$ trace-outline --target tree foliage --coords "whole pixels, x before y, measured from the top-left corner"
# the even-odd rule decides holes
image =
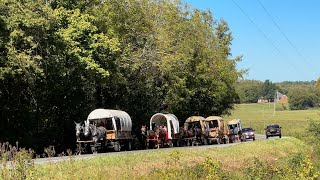
[[[269,99],[273,100],[275,98],[275,94],[278,89],[278,87],[273,83],[269,80],[266,80],[263,84],[262,86],[261,95],[264,99],[268,99],[269,101]]]
[[[256,80],[239,80],[236,84],[236,91],[239,96],[240,103],[255,103],[259,100],[258,99],[262,97],[262,94],[261,94],[263,82]]]
[[[289,93],[289,105],[290,109],[295,110],[301,110],[311,108],[319,107],[320,105],[320,99],[319,97],[320,93],[312,87],[306,88],[296,87],[298,88],[293,88]]]
[[[211,12],[193,9],[178,1],[127,0],[121,1],[112,0],[76,1],[54,0],[49,1],[35,0],[0,0],[0,141],[19,141],[25,146],[32,147],[39,151],[49,145],[55,145],[58,150],[74,147],[75,142],[73,121],[83,121],[94,108],[109,108],[125,110],[132,116],[134,127],[147,123],[151,115],[164,109],[177,115],[182,122],[189,116],[198,114],[205,116],[213,114],[220,115],[229,112],[237,98],[234,85],[243,72],[236,70],[236,64],[241,58],[230,59],[232,35],[226,22],[214,20]]]
[[[238,93],[239,97],[241,103],[255,103],[261,98],[273,101],[274,97],[275,99],[275,94],[277,90],[283,93],[286,91],[282,89],[277,85],[278,84],[273,83],[269,80],[265,80],[264,82],[256,80],[239,80],[236,85],[236,92]]]

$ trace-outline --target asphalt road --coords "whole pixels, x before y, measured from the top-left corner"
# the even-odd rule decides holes
[[[94,154],[90,154],[71,156],[54,157],[48,158],[44,158],[34,159],[34,163],[36,164],[53,163],[59,162],[72,159],[74,160],[85,159],[102,156],[109,156],[122,154],[126,154],[135,153],[141,151],[159,151],[174,150],[185,149],[204,148],[222,148],[226,147],[233,146],[240,144],[240,142],[239,143],[222,144],[218,145],[209,145],[193,146],[183,147],[163,148],[157,149],[139,150],[129,151],[115,152],[111,152]],[[260,134],[256,134],[256,140],[264,140],[266,139],[265,135]],[[249,143],[254,142],[251,140],[246,141],[248,142],[241,142],[242,143]],[[279,138],[277,137],[270,137],[270,139],[275,138]]]

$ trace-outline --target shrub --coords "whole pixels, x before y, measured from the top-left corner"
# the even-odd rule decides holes
[[[55,148],[54,146],[50,146],[46,148],[44,148],[44,152],[45,152],[47,157],[54,157],[56,153]]]
[[[23,148],[19,148],[15,146],[13,146],[8,143],[0,143],[0,164],[1,168],[0,171],[0,175],[1,179],[26,179],[28,175],[33,170],[34,166],[32,158],[35,151],[31,150],[32,149],[27,150]]]
[[[314,180],[318,178],[320,174],[318,170],[314,167],[314,165],[309,156],[307,156],[301,153],[298,153],[285,161],[277,164],[273,164],[261,161],[259,159],[255,158],[253,164],[253,166],[247,169],[246,172],[246,178],[249,179],[297,179],[301,180],[310,179]]]
[[[276,111],[284,111],[288,109],[288,107],[283,103],[281,103],[279,107],[278,105],[276,108]]]

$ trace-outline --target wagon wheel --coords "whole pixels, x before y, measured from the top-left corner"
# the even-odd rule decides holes
[[[85,153],[90,153],[91,149],[90,144],[89,143],[85,143],[84,146],[85,151],[84,149]]]
[[[198,146],[199,144],[196,138],[193,142],[193,146]]]
[[[234,138],[231,134],[229,138],[229,143],[234,143]]]
[[[228,138],[225,136],[223,136],[223,144],[227,144],[228,142]]]
[[[158,141],[154,141],[155,145],[154,143],[154,148],[159,149],[160,147],[160,143]]]
[[[92,154],[97,154],[97,148],[95,146],[91,146],[91,150]]]
[[[127,150],[130,151],[132,150],[132,145],[130,141],[128,142],[127,143]]]
[[[222,141],[218,136],[217,140],[216,140],[218,145],[221,144],[221,140]]]
[[[203,138],[202,141],[204,145],[208,145],[208,143],[207,139]]]
[[[185,146],[189,146],[189,140],[188,139],[184,139],[184,144]]]
[[[180,139],[176,140],[176,146],[179,147],[180,147]]]
[[[114,146],[114,150],[115,152],[119,152],[121,148],[120,143],[119,142],[115,142]]]
[[[240,140],[241,142],[245,142],[246,141],[246,137],[243,135],[241,135]]]
[[[149,141],[148,141],[147,145],[148,149],[153,149],[157,148],[157,144],[156,141],[151,140]]]

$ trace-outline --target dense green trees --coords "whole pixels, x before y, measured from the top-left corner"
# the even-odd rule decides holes
[[[269,80],[267,80],[263,83],[261,93],[261,97],[265,98],[263,99],[268,99],[269,101],[269,99],[273,100],[275,98],[275,94],[278,89],[279,91],[279,87],[278,87],[273,83]]]
[[[259,98],[265,98],[263,99],[273,100],[275,97],[275,92],[278,91],[283,94],[287,95],[289,99],[289,105],[290,109],[295,110],[300,110],[304,109],[320,107],[320,90],[318,85],[318,81],[286,81],[278,83],[273,83],[267,79],[265,82],[254,80],[239,80],[236,84],[236,91],[239,96],[240,103],[256,103]]]
[[[263,82],[256,80],[239,80],[236,84],[236,91],[239,96],[239,99],[241,103],[255,103],[259,100],[258,99],[262,97],[261,91],[262,91]]]
[[[267,80],[263,82],[256,80],[239,80],[236,85],[236,91],[239,96],[240,99],[240,103],[255,103],[261,98],[273,101],[274,100],[276,91],[278,90],[281,92],[284,90],[280,89],[281,88],[274,83],[273,83],[269,80]]]
[[[75,142],[73,121],[83,121],[91,110],[98,108],[112,108],[125,110],[132,116],[134,127],[147,122],[152,114],[165,109],[176,114],[182,122],[190,115],[199,114],[205,116],[213,114],[220,115],[228,112],[237,98],[234,84],[242,72],[236,71],[236,64],[241,58],[230,59],[230,47],[232,36],[226,22],[214,20],[210,12],[193,9],[178,1],[153,0],[95,1],[35,0],[18,1],[14,0],[0,0],[0,141],[19,141],[22,145],[32,147],[39,151],[50,144],[56,146],[57,150],[73,147]]]
[[[295,110],[301,110],[311,108],[320,107],[320,91],[316,89],[312,86],[308,86],[310,87],[299,87],[291,88],[288,95],[289,99],[289,105],[290,109]]]
[[[277,83],[277,85],[286,92],[289,98],[289,105],[290,109],[295,110],[299,110],[311,108],[315,108],[320,107],[320,101],[319,96],[320,98],[320,93],[319,89],[317,89],[316,81],[298,81],[294,82],[286,81],[287,82]]]

